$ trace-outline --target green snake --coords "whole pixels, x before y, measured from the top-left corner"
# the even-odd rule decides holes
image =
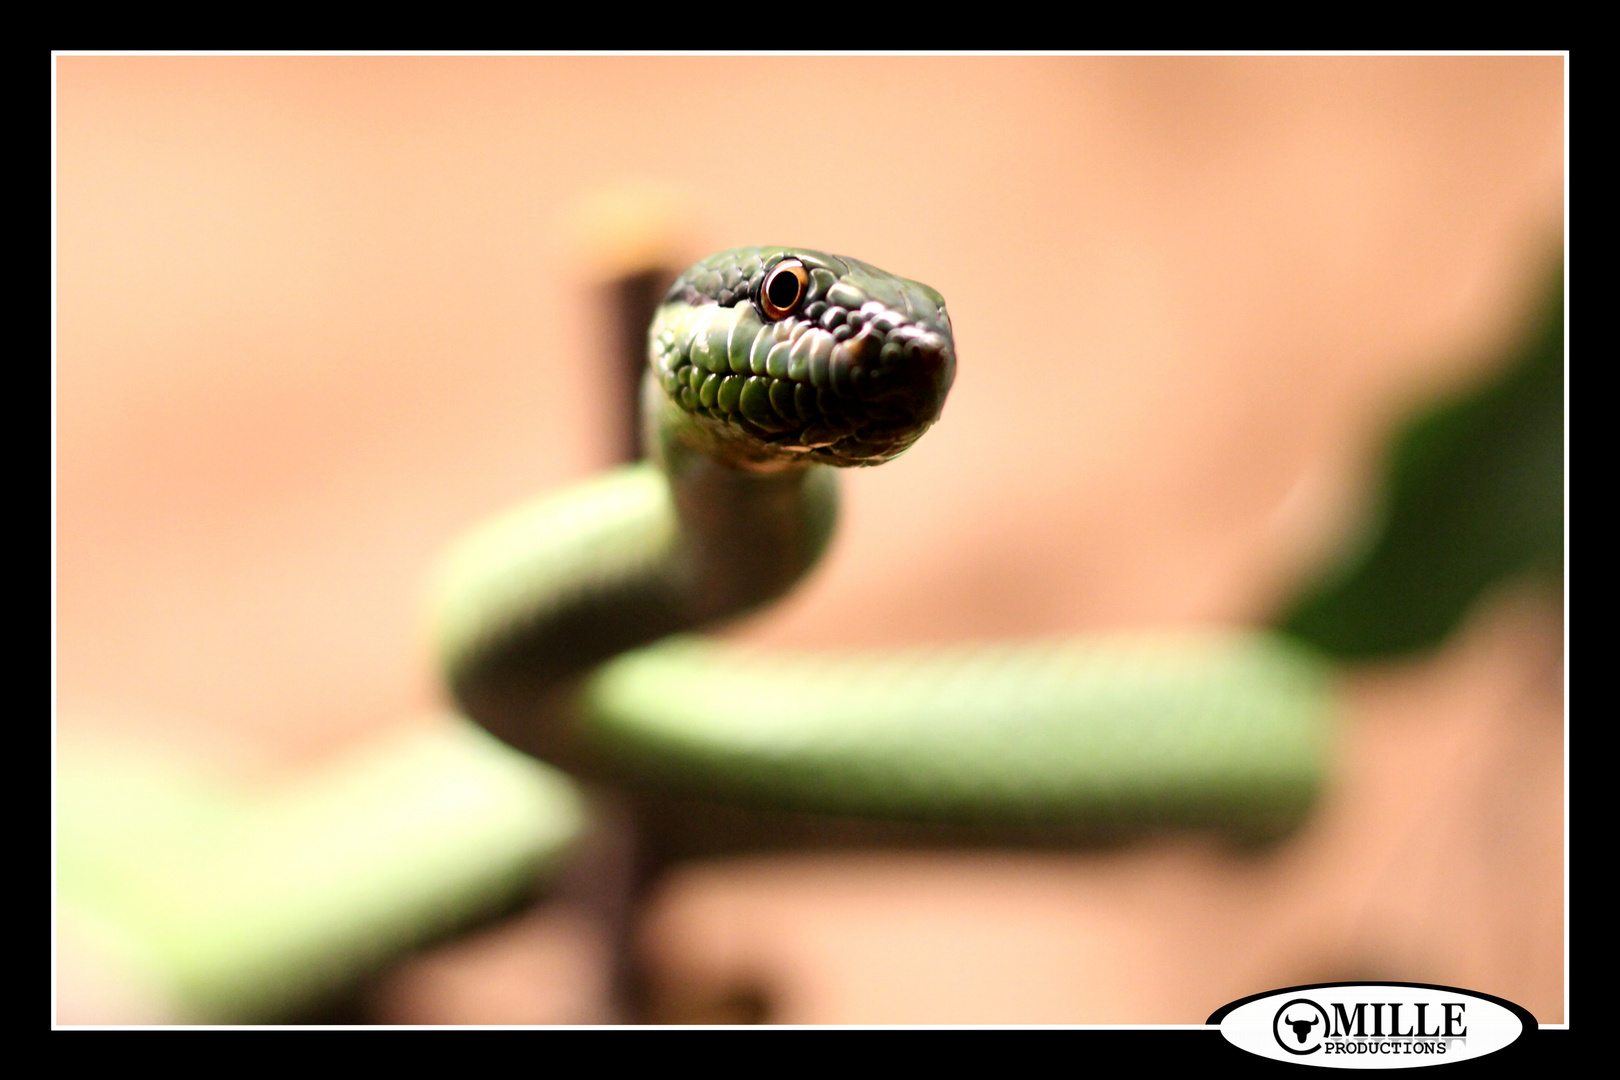
[[[1100,824],[1195,823],[1264,838],[1300,820],[1322,776],[1328,724],[1324,658],[1405,655],[1443,640],[1493,581],[1559,566],[1563,548],[1563,285],[1555,276],[1536,330],[1500,375],[1417,415],[1391,443],[1382,531],[1305,589],[1277,623],[1287,638],[1257,631],[1128,636],[857,654],[770,654],[677,634],[759,606],[792,586],[827,543],[835,512],[834,466],[878,463],[902,451],[937,418],[954,369],[954,345],[939,294],[852,260],[787,249],[750,249],[705,259],[672,288],[651,329],[646,418],[655,459],[517,509],[474,531],[446,563],[433,611],[448,679],[465,710],[518,748],[637,793],[638,829],[665,858],[792,842],[795,827],[811,840],[1070,840]],[[264,789],[128,748],[58,746],[55,808],[57,925],[70,951],[137,978],[181,1020],[284,1018],[418,942],[506,901],[569,857],[588,816],[578,785],[462,723],[402,734]]]
[[[878,465],[909,449],[940,416],[957,367],[950,320],[939,292],[854,259],[799,248],[757,247],[725,251],[698,262],[673,283],[650,326],[642,411],[650,459],[507,512],[470,533],[448,556],[437,583],[432,615],[444,676],[459,706],[502,740],[577,773],[644,790],[814,814],[896,821],[1047,827],[1104,822],[1189,822],[1270,831],[1296,823],[1317,793],[1328,733],[1324,669],[1305,652],[1261,632],[1214,631],[895,651],[887,654],[771,653],[687,635],[765,605],[790,589],[819,559],[836,519],[836,468]]]

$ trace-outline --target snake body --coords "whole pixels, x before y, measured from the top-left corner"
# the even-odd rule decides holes
[[[636,786],[817,813],[905,820],[1032,825],[1101,821],[1185,821],[1274,830],[1297,820],[1318,788],[1327,731],[1325,675],[1310,656],[1267,634],[1238,632],[1155,635],[864,655],[771,655],[683,635],[769,603],[800,579],[825,549],[836,519],[836,467],[878,465],[905,451],[939,418],[957,366],[950,324],[940,293],[853,259],[798,248],[760,247],[721,252],[695,265],[674,282],[649,329],[643,415],[652,459],[512,510],[472,532],[448,557],[435,594],[434,623],[445,678],[461,708],[507,742],[573,770]]]

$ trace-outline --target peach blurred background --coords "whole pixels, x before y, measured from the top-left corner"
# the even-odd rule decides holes
[[[612,208],[643,207],[654,241],[693,256],[744,243],[793,243],[858,257],[937,287],[949,301],[962,366],[942,423],[900,462],[846,477],[843,528],[828,562],[800,592],[742,632],[768,642],[866,645],[1263,619],[1355,522],[1387,424],[1412,403],[1480,373],[1527,316],[1563,230],[1565,60],[1561,57],[60,57],[56,61],[56,729],[169,743],[254,777],[296,769],[390,728],[426,723],[440,704],[421,622],[422,585],[438,552],[472,522],[525,496],[587,477],[612,459],[612,396],[600,286],[633,246]],[[1492,599],[1438,657],[1346,672],[1339,773],[1317,819],[1277,850],[1243,854],[1175,838],[1106,853],[826,855],[693,866],[670,881],[648,911],[643,938],[671,1019],[734,1019],[738,1000],[781,1022],[1197,1023],[1226,1000],[1275,986],[1347,977],[1457,984],[1511,998],[1548,1023],[1564,1019],[1562,611],[1512,588]],[[600,1018],[599,950],[565,913],[540,911],[404,965],[375,990],[374,1017],[403,1022],[549,1022]]]

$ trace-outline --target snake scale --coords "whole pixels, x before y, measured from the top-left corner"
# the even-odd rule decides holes
[[[678,277],[650,325],[642,410],[650,459],[513,509],[472,531],[445,559],[431,612],[444,675],[460,708],[505,741],[573,771],[628,786],[755,806],[892,821],[1047,827],[1103,822],[1174,822],[1276,832],[1298,821],[1319,787],[1330,725],[1325,670],[1309,653],[1265,632],[1218,630],[846,654],[781,654],[689,636],[779,598],[817,562],[834,530],[837,468],[879,465],[908,449],[939,418],[957,366],[950,322],[940,293],[857,260],[799,248],[761,247],[719,252]]]

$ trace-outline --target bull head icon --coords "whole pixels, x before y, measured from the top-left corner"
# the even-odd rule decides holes
[[[1292,1028],[1300,1045],[1305,1042],[1312,1028],[1320,1021],[1320,1017],[1313,1018],[1307,1021],[1295,1020],[1286,1015],[1282,1018],[1284,1023]]]

